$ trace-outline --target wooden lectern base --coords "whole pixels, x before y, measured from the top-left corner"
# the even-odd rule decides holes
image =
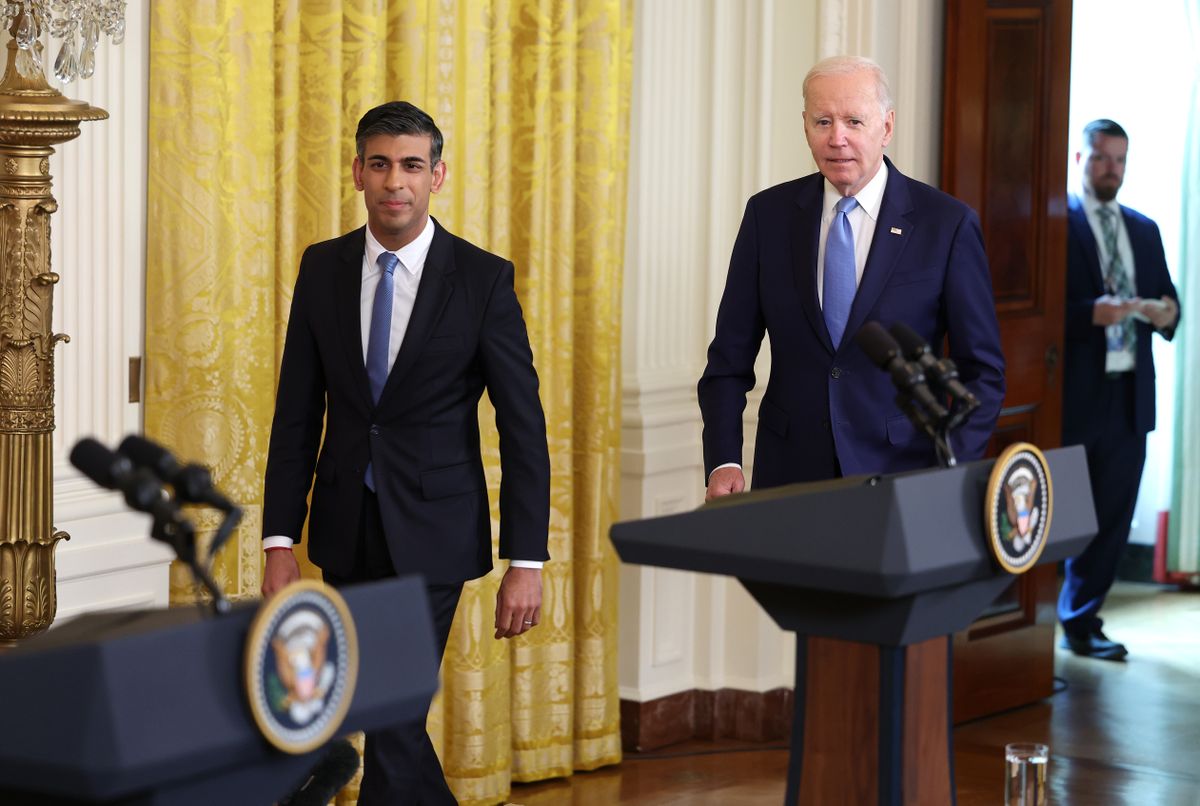
[[[955,803],[950,725],[951,707],[951,636],[945,636],[898,648],[824,638],[797,636],[796,690],[805,694],[797,697],[785,804],[879,804],[883,806],[948,806]]]

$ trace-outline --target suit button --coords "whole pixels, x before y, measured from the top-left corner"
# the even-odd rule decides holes
[[[841,378],[842,370],[838,367],[833,367],[830,374],[832,378],[837,379]]]
[[[374,436],[378,436],[380,432],[379,426],[372,425],[369,430],[370,435]]]

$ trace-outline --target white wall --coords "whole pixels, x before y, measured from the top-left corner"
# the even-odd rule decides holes
[[[148,539],[149,518],[129,513],[118,495],[102,491],[75,470],[66,457],[80,437],[93,436],[111,447],[141,427],[141,405],[128,402],[128,360],[142,354],[146,202],[146,143],[148,67],[148,3],[134,2],[126,7],[127,35],[124,43],[113,47],[105,37],[98,48],[95,76],[59,88],[69,97],[85,100],[108,111],[109,120],[82,124],[82,136],[59,147],[50,162],[54,194],[60,205],[52,220],[52,269],[62,275],[55,291],[54,330],[71,336],[70,343],[57,347],[55,400],[57,427],[54,436],[54,526],[71,534],[57,549],[58,621],[91,610],[167,605],[169,551]],[[58,46],[52,42],[46,52],[52,62]]]
[[[875,57],[889,74],[897,107],[897,133],[888,153],[903,172],[935,184],[939,162],[942,0],[641,0],[636,7],[630,175],[624,290],[621,515],[625,520],[691,509],[702,503],[704,483],[696,383],[703,369],[732,245],[747,198],[759,189],[812,172],[813,164],[803,135],[801,81],[816,59],[843,52]],[[692,688],[762,691],[793,684],[794,637],[778,629],[734,579],[626,565],[621,576],[619,675],[622,698],[641,702]],[[746,463],[752,477],[753,427],[760,389],[747,407]],[[764,353],[757,376],[764,380],[770,367]]]

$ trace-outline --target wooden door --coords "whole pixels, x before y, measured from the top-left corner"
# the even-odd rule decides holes
[[[942,188],[972,206],[980,215],[989,259],[1005,357],[1007,393],[991,448],[993,454],[1014,441],[1029,441],[1044,449],[1060,445],[1061,366],[1066,260],[1066,199],[1071,11],[1071,0],[947,0],[946,21]],[[954,719],[959,722],[1050,696],[1053,682],[1056,573],[1053,566],[1039,568],[1021,577],[968,629],[954,638]]]

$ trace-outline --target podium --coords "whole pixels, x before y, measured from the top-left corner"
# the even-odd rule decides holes
[[[737,577],[780,627],[797,633],[795,707],[785,804],[954,804],[951,728],[951,635],[967,627],[1015,578],[991,557],[984,536],[985,493],[994,459],[947,468],[792,485],[718,499],[692,512],[615,524],[610,535],[623,562]],[[1097,532],[1084,448],[1075,446],[1045,452],[1053,486],[1053,511],[1040,564],[1078,555]]]
[[[84,615],[0,657],[0,691],[4,692],[0,734],[0,802],[8,806],[61,806],[100,803],[127,806],[211,806],[215,804],[271,804],[299,786],[322,757],[323,748],[301,755],[288,755],[269,745],[255,726],[243,687],[243,651],[258,602],[248,602],[219,617],[194,608]],[[358,639],[359,669],[355,692],[339,732],[343,734],[423,718],[437,686],[438,666],[424,582],[412,575],[339,590],[353,615]]]

